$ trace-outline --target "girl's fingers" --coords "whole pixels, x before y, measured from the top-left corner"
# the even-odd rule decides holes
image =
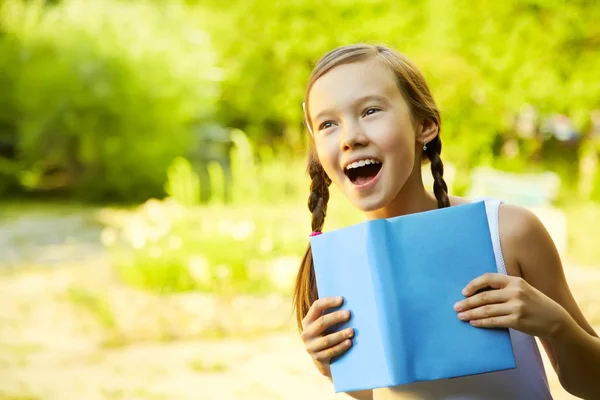
[[[317,319],[311,324],[308,325],[302,333],[302,337],[305,343],[319,336],[328,328],[342,322],[347,321],[350,317],[350,312],[347,310],[342,310],[330,313],[329,313],[322,316]]]
[[[334,346],[318,352],[313,355],[314,359],[321,363],[328,364],[332,358],[336,356],[341,354],[350,348],[352,343],[350,339],[347,339],[342,342]]]
[[[465,296],[470,296],[479,290],[489,287],[494,289],[498,289],[502,288],[506,286],[510,283],[511,277],[503,274],[493,273],[486,273],[474,279],[463,289],[462,294]]]
[[[500,289],[496,289],[492,290],[488,290],[472,296],[466,299],[460,301],[456,303],[454,307],[456,311],[465,311],[489,304],[501,303],[509,301],[511,298],[510,294],[506,290]]]
[[[324,350],[333,346],[337,345],[342,342],[346,339],[353,337],[354,332],[352,328],[348,328],[338,332],[325,336],[314,339],[307,344],[306,348],[309,353],[315,353]]]
[[[480,320],[490,318],[502,316],[506,316],[511,314],[513,310],[513,306],[508,303],[503,303],[499,304],[489,304],[470,310],[458,313],[458,318],[464,321]]]
[[[319,318],[327,309],[335,307],[339,307],[342,303],[343,299],[340,297],[327,297],[325,298],[317,299],[311,306],[308,311],[302,322],[304,328],[311,324]]]
[[[470,321],[470,324],[477,327],[486,328],[514,328],[517,318],[513,315],[504,315],[502,316],[492,317],[474,320]]]

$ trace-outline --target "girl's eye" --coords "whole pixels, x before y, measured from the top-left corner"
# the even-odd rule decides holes
[[[332,121],[326,121],[319,125],[319,130],[327,129],[334,125]]]
[[[375,113],[379,111],[381,111],[380,110],[376,108],[370,107],[371,108],[367,108],[363,114],[365,116],[367,116]]]

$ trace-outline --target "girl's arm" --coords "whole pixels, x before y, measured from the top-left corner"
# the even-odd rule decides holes
[[[458,317],[480,327],[508,327],[539,337],[564,388],[572,394],[587,399],[600,399],[600,387],[597,380],[600,375],[600,340],[583,315],[571,293],[565,277],[559,255],[550,236],[543,225],[533,213],[519,207],[502,205],[500,209],[500,237],[506,265],[516,276],[507,276],[500,274],[487,274],[477,278],[467,285],[464,293],[467,298],[457,304]],[[497,290],[475,294],[477,289],[491,287]]]
[[[555,326],[548,327],[548,333],[540,339],[564,388],[574,395],[584,398],[595,399],[600,398],[600,386],[597,381],[600,376],[600,340],[597,334],[587,321],[577,304],[568,286],[559,255],[551,238],[541,221],[531,212],[516,207],[504,206],[508,219],[518,223],[512,241],[516,260],[521,270],[522,278],[532,286],[557,303],[567,311]]]

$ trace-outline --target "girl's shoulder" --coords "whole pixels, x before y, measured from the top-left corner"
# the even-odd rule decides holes
[[[548,245],[547,239],[552,240],[549,235],[540,219],[530,210],[520,206],[504,203],[500,203],[498,213],[499,228],[503,251],[526,249],[531,245],[537,243],[543,245]],[[484,199],[471,199],[455,196],[450,196],[450,202],[451,206],[467,204]]]
[[[501,247],[508,274],[522,277],[527,280],[538,281],[542,276],[547,278],[556,274],[562,275],[562,265],[558,251],[548,231],[540,219],[529,209],[515,205],[502,203],[499,207],[498,223]]]
[[[540,267],[543,263],[556,265],[560,260],[553,241],[542,222],[532,211],[520,206],[504,203],[500,203],[498,213],[498,225],[502,255],[509,275],[525,277],[527,275],[537,274]],[[454,196],[450,196],[451,205],[458,205],[471,203],[475,200]]]

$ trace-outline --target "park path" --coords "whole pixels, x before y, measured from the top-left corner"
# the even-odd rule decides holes
[[[0,399],[11,400],[179,399],[242,400],[289,399],[341,399],[347,396],[334,394],[328,382],[318,375],[304,351],[293,326],[289,308],[289,299],[275,296],[263,299],[240,298],[221,306],[208,296],[162,300],[121,287],[113,279],[110,270],[99,264],[95,266],[36,269],[0,275],[0,292],[2,296],[0,311]],[[125,321],[137,315],[138,320],[117,323],[122,331],[129,331],[131,340],[107,346],[105,330],[112,325],[102,320],[102,313],[91,319],[72,294],[75,287],[81,292],[95,287],[105,295],[105,304],[113,304],[114,320]],[[600,326],[600,268],[566,267],[567,275],[578,301],[589,318]],[[183,324],[185,315],[190,318],[185,325],[216,323],[206,315],[221,315],[221,325],[228,327],[226,333],[211,335],[187,335],[181,331],[178,339],[147,336],[134,340],[136,329],[145,329],[150,333],[157,316],[167,316],[167,324]],[[573,399],[561,389],[552,370],[547,366],[554,395],[557,400]],[[244,318],[247,326],[272,326],[263,332],[247,330],[236,332],[236,324]],[[187,301],[197,313],[175,316]],[[217,307],[226,307],[216,313]]]

